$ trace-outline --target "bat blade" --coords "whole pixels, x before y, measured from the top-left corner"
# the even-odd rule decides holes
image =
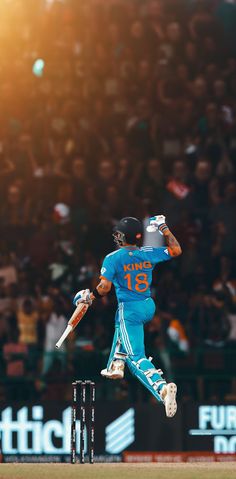
[[[88,305],[86,304],[80,303],[76,308],[68,323],[68,324],[72,326],[72,329],[74,329],[81,320],[87,311],[88,307]]]
[[[73,314],[68,322],[68,325],[56,344],[56,348],[59,349],[65,340],[72,330],[74,330],[85,314],[87,312],[88,306],[87,304],[80,303],[76,308]]]

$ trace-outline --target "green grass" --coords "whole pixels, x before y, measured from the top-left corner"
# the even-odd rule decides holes
[[[97,464],[91,465],[87,464],[83,465],[78,464],[74,465],[66,464],[0,464],[0,479],[200,479],[236,479],[236,463],[218,463],[164,464]]]

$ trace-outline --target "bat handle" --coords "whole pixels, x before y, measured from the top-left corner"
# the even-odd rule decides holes
[[[59,349],[65,340],[72,330],[74,328],[70,325],[67,325],[67,326],[64,332],[56,344],[56,348]]]

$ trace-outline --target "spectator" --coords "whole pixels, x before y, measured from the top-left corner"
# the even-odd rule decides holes
[[[4,287],[5,286],[9,286],[9,285],[17,282],[17,269],[15,264],[14,254],[10,253],[5,254],[1,255],[0,260],[0,278],[2,279]]]
[[[8,340],[4,346],[3,351],[3,356],[6,362],[6,374],[8,378],[15,378],[24,377],[26,372],[26,363],[28,350],[26,344],[20,343],[18,341],[18,334],[17,330],[9,332]]]
[[[31,299],[27,297],[23,302],[21,307],[17,313],[17,321],[19,332],[19,343],[26,344],[30,346],[37,346],[37,323],[39,318],[38,313],[35,308]]]
[[[66,349],[65,342],[62,346],[59,351],[55,351],[55,345],[58,339],[62,334],[66,328],[67,322],[65,317],[62,313],[62,305],[59,299],[55,300],[53,305],[52,310],[48,318],[46,325],[45,338],[44,351],[43,364],[42,375],[45,377],[52,367],[54,360],[59,360],[65,370],[66,364]]]

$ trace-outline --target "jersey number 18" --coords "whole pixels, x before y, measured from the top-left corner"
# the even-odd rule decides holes
[[[135,284],[132,284],[132,278],[130,273],[129,273],[125,275],[124,278],[127,282],[127,286],[129,290],[133,291],[135,289],[136,291],[140,293],[144,292],[148,289],[149,285],[148,282],[148,278],[147,274],[143,273],[140,273],[136,275],[133,282]],[[134,289],[133,288],[134,285]]]

